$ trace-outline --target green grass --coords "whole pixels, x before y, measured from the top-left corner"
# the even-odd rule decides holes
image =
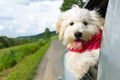
[[[58,39],[58,35],[54,35],[56,36],[51,37],[51,39]]]
[[[26,44],[19,46],[14,47],[7,49],[6,53],[4,48],[3,51],[3,52],[1,56],[0,57],[0,71],[2,71],[6,69],[10,68],[14,66],[22,60],[24,59],[24,57],[34,53],[39,49],[41,49],[39,48],[45,45],[45,41],[43,40],[39,40],[39,41],[32,43]],[[2,53],[2,50],[1,51]]]
[[[10,50],[20,49],[18,48],[22,47],[26,45],[30,45],[36,43],[40,44],[40,45],[44,45],[42,44],[46,41],[42,39],[38,40],[37,42],[33,42],[20,45],[12,47],[1,49],[0,50],[0,56],[7,52],[12,51]],[[41,42],[42,42],[43,43],[41,43]]]
[[[9,76],[5,79],[8,80],[32,80],[33,77],[36,71],[36,69],[42,58],[44,54],[48,48],[48,47],[50,43],[48,43],[40,49],[35,53],[28,56],[19,64],[15,67],[13,73],[12,71],[10,75],[7,75]]]

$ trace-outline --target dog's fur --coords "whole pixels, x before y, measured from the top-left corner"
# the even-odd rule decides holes
[[[78,49],[78,48],[81,49],[82,47],[82,45],[78,46],[74,45],[73,43],[76,38],[74,35],[74,33],[78,31],[82,33],[83,34],[81,38],[85,42],[86,42],[92,39],[93,35],[94,35],[99,32],[100,28],[102,30],[103,25],[104,23],[104,19],[94,10],[90,11],[86,9],[78,8],[80,7],[76,6],[71,9],[65,12],[63,12],[59,19],[57,23],[56,30],[59,34],[59,39],[64,41],[62,42],[67,45],[67,47]],[[92,66],[93,66],[97,63],[99,55],[99,49],[97,49],[90,51],[86,51],[81,54],[77,52],[73,52],[69,51],[67,55],[65,55],[66,65],[65,65],[67,70],[74,76],[76,80],[82,79],[82,78],[88,71],[91,65]]]

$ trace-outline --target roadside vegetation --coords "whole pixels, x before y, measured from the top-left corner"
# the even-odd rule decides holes
[[[10,38],[6,36],[0,36],[0,49],[11,47],[24,44],[34,42],[39,40],[40,39],[49,39],[50,37],[55,35],[57,33],[54,31],[50,31],[49,28],[46,28],[44,32],[39,34],[28,36],[21,36],[14,38]]]
[[[44,54],[49,46],[50,42],[50,40],[39,40],[39,41],[32,43],[27,44],[19,46],[16,46],[18,47],[12,49],[10,48],[9,47],[10,51],[7,51],[9,52],[3,54],[0,58],[0,80],[31,80],[33,77],[36,71],[36,69],[42,58]]]
[[[34,75],[36,72],[37,67],[39,63],[40,63],[42,58],[48,47],[50,43],[48,43],[42,47],[37,51],[33,54],[29,55],[30,56],[25,57],[25,59],[13,69],[15,71],[11,72],[11,74],[7,76],[6,80],[32,80]]]
[[[40,41],[32,43],[21,45],[23,46],[19,46],[15,48],[10,50],[6,53],[5,53],[1,56],[0,57],[0,71],[7,69],[13,66],[21,61],[24,57],[34,53],[41,47],[45,45],[44,41],[42,40],[38,40]]]
[[[44,54],[47,50],[50,44],[52,39],[54,38],[53,33],[51,36],[51,33],[48,28],[47,28],[44,33],[42,38],[38,38],[33,42],[34,41],[27,43],[26,43],[12,47],[9,47],[4,49],[0,49],[0,80],[32,80],[32,79],[34,76],[36,72],[36,70],[44,55]],[[26,40],[28,39],[27,37]]]

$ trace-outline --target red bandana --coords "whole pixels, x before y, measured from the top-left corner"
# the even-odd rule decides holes
[[[87,51],[89,51],[100,48],[101,41],[102,35],[102,30],[100,30],[100,32],[94,35],[92,39],[84,44],[83,43],[82,49],[80,49],[68,48],[69,51],[77,52],[81,53]]]

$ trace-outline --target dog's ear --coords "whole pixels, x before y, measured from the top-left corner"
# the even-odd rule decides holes
[[[58,22],[57,20],[56,28],[56,32],[59,33],[60,32],[60,28],[62,24],[63,20],[62,18],[59,18]]]
[[[100,14],[96,12],[98,11],[92,10],[94,11],[90,11],[90,16],[91,18],[89,19],[93,19],[90,21],[94,21],[97,26],[101,29],[103,29],[104,22],[104,18],[103,18],[99,15]]]
[[[56,32],[59,33],[59,39],[62,40],[63,39],[64,31],[61,27],[62,27],[62,23],[64,19],[61,17],[60,17],[56,25]]]

